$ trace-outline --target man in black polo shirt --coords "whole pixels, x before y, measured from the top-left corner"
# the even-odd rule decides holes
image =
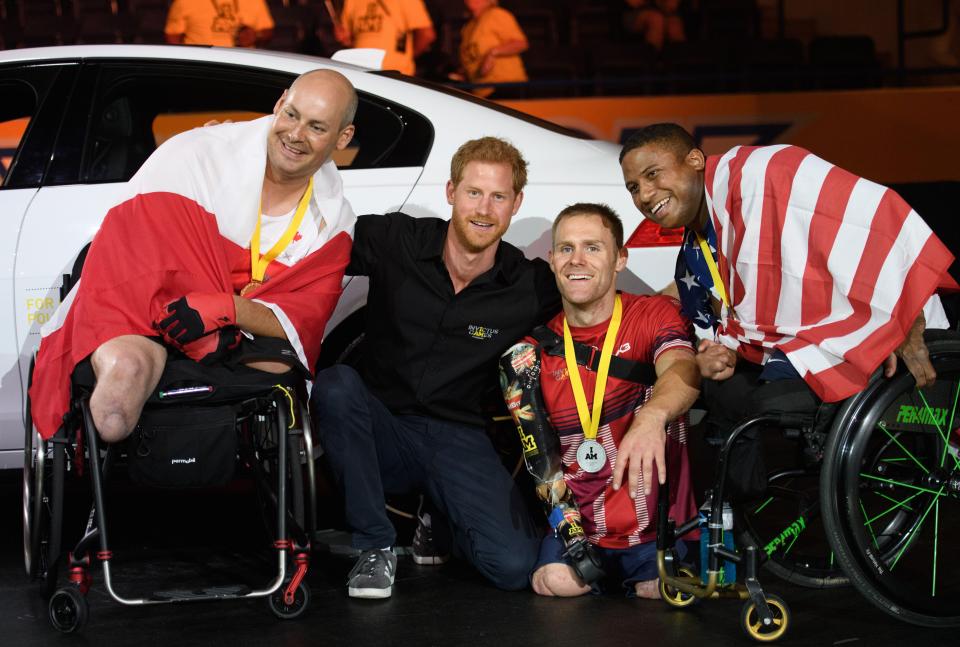
[[[347,579],[351,597],[382,598],[390,597],[396,568],[395,531],[386,513],[384,494],[423,490],[449,520],[455,544],[466,558],[497,587],[510,590],[524,588],[537,555],[538,535],[518,491],[485,432],[482,405],[487,395],[496,393],[498,358],[514,341],[559,310],[560,300],[549,266],[541,260],[528,261],[520,250],[500,240],[522,201],[527,166],[518,150],[501,139],[487,137],[467,142],[454,154],[446,194],[453,213],[450,220],[411,217],[401,213],[359,217],[348,274],[369,276],[364,364],[359,372],[341,364],[318,373],[313,392],[315,419],[329,462],[345,497],[346,518],[353,531],[353,545],[363,553]]]

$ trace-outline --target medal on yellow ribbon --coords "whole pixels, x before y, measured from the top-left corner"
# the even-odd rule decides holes
[[[730,306],[729,300],[716,263],[711,250],[707,242],[699,232],[695,232],[696,237],[700,248],[711,275],[715,289],[720,297],[722,304],[735,315]]]
[[[586,396],[576,360],[572,336],[565,317],[563,322],[565,359],[584,437],[576,452],[578,465],[585,471],[591,473],[599,472],[607,462],[606,453],[603,447],[596,439],[600,425],[601,413],[606,384],[616,338],[622,318],[622,306],[621,297],[617,293],[613,312],[602,348],[594,393],[592,413],[586,401]]]
[[[262,212],[262,202],[258,209],[256,226],[252,236],[250,247],[251,261],[251,280],[240,292],[240,296],[245,296],[259,288],[265,282],[264,278],[268,265],[287,248],[292,241],[301,224],[312,196],[313,179],[311,176],[306,189],[299,202],[293,217],[290,223],[279,240],[264,255],[260,255],[260,239]]]

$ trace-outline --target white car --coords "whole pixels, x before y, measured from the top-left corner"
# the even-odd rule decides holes
[[[122,186],[163,139],[211,119],[246,119],[268,113],[283,90],[302,72],[322,67],[338,69],[352,81],[360,95],[354,143],[339,160],[348,198],[358,214],[401,210],[412,215],[450,217],[444,191],[453,152],[466,140],[485,135],[502,136],[518,146],[530,164],[524,203],[505,238],[532,256],[546,256],[553,216],[573,202],[606,202],[624,218],[626,236],[634,248],[621,287],[636,292],[649,292],[671,281],[678,242],[672,237],[663,238],[653,222],[643,224],[623,185],[616,144],[579,138],[575,133],[472,96],[391,73],[377,72],[335,61],[266,51],[176,46],[93,45],[0,51],[0,209],[7,233],[0,240],[0,301],[9,304],[0,324],[0,468],[22,467],[25,394],[30,357],[39,345],[39,330],[59,304],[64,275],[69,276],[79,251],[89,242]],[[357,335],[366,293],[365,278],[351,280],[326,331],[325,358],[333,358]]]

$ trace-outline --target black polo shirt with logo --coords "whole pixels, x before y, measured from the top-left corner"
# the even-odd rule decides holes
[[[499,356],[535,326],[550,319],[562,306],[551,268],[542,259],[528,260],[518,248],[500,241],[494,266],[456,294],[442,257],[448,221],[436,218],[414,218],[400,212],[383,215],[365,215],[357,219],[351,261],[346,274],[368,276],[370,281],[367,302],[366,327],[361,373],[370,390],[395,414],[423,415],[471,425],[484,425],[484,404],[497,389]]]

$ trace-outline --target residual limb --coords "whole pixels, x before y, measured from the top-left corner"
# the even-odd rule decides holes
[[[581,523],[581,516],[573,494],[566,485],[562,473],[560,440],[547,417],[540,386],[541,356],[537,345],[520,341],[503,354],[500,361],[500,382],[506,403],[519,434],[526,468],[533,478],[538,496],[545,506],[551,526],[564,543],[566,558],[582,580],[589,585],[604,576],[599,561],[587,539]]]

